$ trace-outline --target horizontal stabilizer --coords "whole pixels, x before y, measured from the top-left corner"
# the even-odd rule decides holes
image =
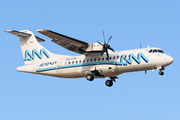
[[[31,36],[31,34],[23,32],[12,30],[5,30],[5,32],[12,33],[10,34],[17,35],[19,37],[26,37]],[[38,42],[44,42],[46,40],[43,40],[43,39],[36,36],[35,36]]]

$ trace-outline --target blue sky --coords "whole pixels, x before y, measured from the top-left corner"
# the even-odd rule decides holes
[[[63,1],[59,0],[32,0],[28,1],[20,0],[3,0],[0,5],[0,27],[1,45],[0,49],[1,57],[0,102],[0,120],[57,120],[61,119],[66,120],[110,120],[161,120],[180,120],[180,89],[179,58],[180,18],[180,1],[176,0],[135,0],[125,1],[120,0],[102,1],[93,0],[89,1],[77,0],[69,0]],[[35,31],[38,29],[49,29],[84,41],[89,43],[99,41],[103,42],[102,32],[104,29],[107,40],[112,35],[113,37],[109,43],[116,51],[139,48],[140,42],[144,48],[148,46],[161,48],[175,59],[174,63],[166,68],[164,76],[158,76],[158,70],[148,72],[146,76],[143,72],[128,73],[120,75],[116,83],[111,88],[105,87],[105,81],[109,78],[100,79],[96,79],[91,83],[84,78],[70,79],[60,78],[17,72],[16,67],[24,65],[23,59],[18,39],[18,37],[3,32],[10,29],[17,30],[23,30],[25,29],[32,30],[34,34],[46,40],[42,45],[50,51],[54,53],[77,56],[77,54],[67,50],[55,44],[48,38]]]

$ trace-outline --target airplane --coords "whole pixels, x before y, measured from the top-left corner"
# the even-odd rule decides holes
[[[98,43],[88,43],[53,31],[45,29],[41,29],[36,32],[38,32],[52,39],[51,41],[71,51],[81,54],[81,56],[73,56],[61,55],[55,54],[50,52],[40,44],[37,42],[41,42],[46,41],[34,35],[32,31],[28,30],[17,31],[15,30],[6,30],[4,31],[14,35],[18,36],[24,60],[25,65],[15,69],[18,71],[36,74],[46,75],[51,76],[65,78],[75,78],[86,77],[87,80],[92,81],[96,78],[102,78],[109,77],[110,79],[105,82],[105,86],[111,87],[118,77],[117,76],[124,73],[131,72],[141,71],[145,71],[145,75],[148,70],[152,70],[159,69],[159,75],[164,75],[165,67],[173,63],[174,59],[170,56],[164,53],[162,49],[153,47],[142,48],[138,49],[118,51],[114,51],[108,44],[112,36],[108,39],[107,43],[103,32],[104,43],[96,42]]]

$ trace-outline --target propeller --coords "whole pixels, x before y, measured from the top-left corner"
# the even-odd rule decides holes
[[[108,49],[114,52],[116,52],[112,49],[114,48],[111,48],[109,44],[108,44],[110,40],[112,37],[111,35],[107,43],[106,42],[105,38],[104,31],[103,32],[104,44],[101,44],[98,40],[97,42],[104,47],[103,48],[103,49],[100,55],[98,56],[101,57],[106,51],[107,58],[107,62],[109,62],[109,56]]]

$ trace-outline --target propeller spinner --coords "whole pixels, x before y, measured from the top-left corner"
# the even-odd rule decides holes
[[[108,49],[114,52],[116,52],[112,49],[114,48],[111,48],[109,44],[108,44],[110,40],[112,37],[111,35],[107,43],[106,42],[104,34],[104,30],[103,32],[104,44],[101,44],[98,40],[97,42],[104,47],[103,48],[103,49],[100,55],[98,56],[101,57],[104,53],[105,52],[106,52],[107,58],[107,62],[109,62],[109,56]]]

